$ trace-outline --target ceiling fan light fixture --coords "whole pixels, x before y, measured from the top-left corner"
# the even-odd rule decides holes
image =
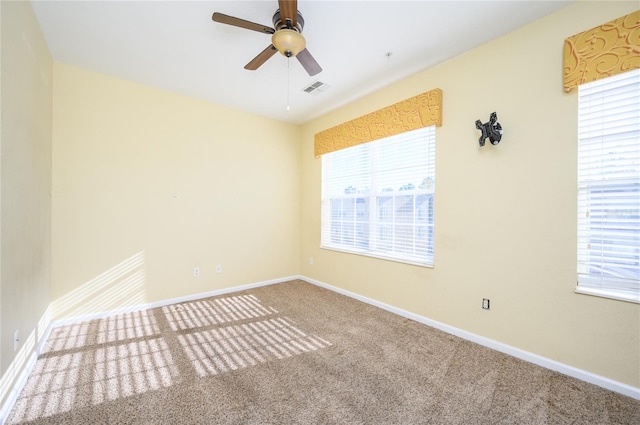
[[[275,32],[272,36],[272,44],[281,54],[287,57],[295,57],[300,51],[304,50],[306,46],[306,42],[301,33],[291,29],[282,29]]]

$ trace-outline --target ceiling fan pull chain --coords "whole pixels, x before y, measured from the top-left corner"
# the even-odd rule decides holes
[[[290,63],[291,59],[289,56],[287,59],[287,103],[286,110],[289,111],[290,109]]]

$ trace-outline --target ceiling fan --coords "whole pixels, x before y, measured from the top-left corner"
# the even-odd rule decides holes
[[[213,21],[272,35],[272,43],[247,64],[244,68],[248,70],[256,70],[278,51],[287,58],[296,57],[310,76],[318,74],[322,69],[306,47],[306,42],[301,33],[304,26],[304,20],[297,8],[297,0],[278,0],[279,8],[274,14],[272,20],[274,28],[216,12],[212,16]]]

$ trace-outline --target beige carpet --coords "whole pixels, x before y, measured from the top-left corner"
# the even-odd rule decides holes
[[[226,295],[57,328],[53,332],[9,418],[9,424],[452,424],[640,424],[640,401],[573,379],[461,339],[299,280]]]

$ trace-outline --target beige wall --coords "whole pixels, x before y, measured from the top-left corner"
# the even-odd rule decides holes
[[[576,153],[577,95],[562,92],[562,51],[564,38],[638,9],[637,1],[627,2],[580,2],[456,58],[412,76],[324,116],[303,126],[302,170],[302,212],[301,274],[476,334],[636,387],[640,387],[640,305],[576,294]],[[320,194],[321,160],[313,157],[313,137],[314,133],[433,88],[443,89],[443,126],[437,129],[435,222],[435,268],[424,268],[320,249]],[[499,146],[479,147],[475,119],[485,121],[496,110],[505,133]],[[491,299],[491,311],[481,310],[481,298]],[[305,260],[314,256],[313,266]]]
[[[31,354],[43,331],[40,319],[44,316],[50,301],[51,268],[51,122],[52,60],[29,2],[2,2],[1,25],[1,71],[0,192],[0,265],[0,385],[0,407],[6,395],[5,388],[12,383],[26,356]],[[16,352],[13,346],[13,335],[15,330],[19,331],[20,344]]]
[[[54,317],[59,318],[109,311],[135,305],[294,275],[298,273],[299,258],[300,128],[242,112],[55,62],[54,67],[53,194],[53,283]],[[200,267],[201,277],[193,277],[193,267]],[[217,264],[222,265],[222,274],[214,272]]]

